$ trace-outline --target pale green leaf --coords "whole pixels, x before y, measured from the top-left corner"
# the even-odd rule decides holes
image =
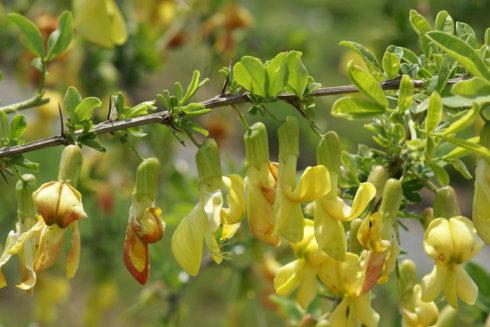
[[[265,87],[266,81],[266,70],[262,62],[257,58],[249,56],[243,56],[239,62],[234,65],[233,70],[233,75],[234,79],[237,83],[239,85],[252,93],[262,97],[266,97],[266,91]]]
[[[94,97],[87,97],[82,100],[79,105],[75,108],[75,112],[79,120],[89,119],[91,117],[93,110],[101,106],[102,103],[98,98]]]
[[[53,59],[64,52],[68,47],[70,43],[72,38],[73,24],[73,18],[71,12],[65,11],[59,18],[58,28],[50,34],[48,41],[48,52],[46,58],[47,62]]]
[[[363,60],[370,71],[375,72],[381,72],[381,67],[378,61],[371,51],[362,45],[356,42],[348,41],[341,41],[338,45],[346,47],[354,51],[360,55]]]
[[[9,20],[15,23],[20,29],[22,33],[23,37],[23,42],[25,46],[29,51],[38,56],[42,58],[44,55],[45,51],[43,38],[41,33],[37,26],[31,21],[25,17],[19,14],[15,13],[10,13],[8,16]]]
[[[408,109],[413,104],[414,86],[412,79],[408,75],[404,74],[400,82],[398,102],[398,107],[400,111],[404,111]]]
[[[426,34],[430,39],[440,47],[450,56],[456,60],[466,69],[472,74],[483,79],[490,80],[490,73],[485,64],[473,48],[457,37],[440,31],[433,31]]]
[[[286,60],[287,52],[281,52],[272,59],[266,63],[267,79],[268,83],[268,87],[267,96],[271,97],[275,97],[284,90],[288,79],[288,69]]]
[[[395,78],[398,74],[400,67],[400,60],[396,54],[392,52],[387,50],[384,54],[382,61],[382,63],[383,69],[385,73],[390,79]]]
[[[287,83],[288,85],[298,97],[302,96],[308,84],[308,73],[307,69],[303,63],[301,59],[302,53],[298,51],[290,51],[287,55],[286,62],[287,60],[288,74],[288,79]]]
[[[368,98],[354,97],[344,97],[339,99],[333,104],[331,112],[333,116],[340,117],[351,120],[352,119],[367,118],[375,116],[385,112],[385,107],[380,105],[376,102]]]
[[[358,66],[354,65],[350,62],[348,66],[349,75],[354,84],[358,87],[360,91],[371,98],[375,101],[381,106],[386,107],[388,106],[388,100],[385,95],[383,90],[379,84],[373,76],[369,73]]]

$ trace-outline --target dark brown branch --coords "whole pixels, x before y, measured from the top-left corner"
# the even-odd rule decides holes
[[[126,120],[116,121],[108,120],[96,125],[92,131],[99,135],[127,129],[133,127],[156,123],[167,125],[171,125],[171,117],[169,111],[162,111]],[[0,158],[4,158],[45,148],[52,147],[64,144],[65,140],[61,135],[48,138],[42,139],[26,144],[0,149]],[[202,102],[203,105],[208,108],[215,108],[239,104],[249,102],[248,93],[237,95],[230,95],[228,94],[220,95]],[[321,87],[312,92],[311,96],[317,97],[338,95],[356,93],[360,90],[354,85],[347,85],[345,86]],[[400,82],[399,78],[383,82],[379,85],[385,90],[391,90],[398,89]],[[297,97],[292,94],[285,93],[278,96],[278,99],[291,103]],[[421,87],[424,81],[418,80],[414,80],[414,87]],[[448,84],[454,84],[462,79],[456,78],[448,81]]]

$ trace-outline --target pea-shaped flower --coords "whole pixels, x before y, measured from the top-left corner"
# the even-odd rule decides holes
[[[75,183],[79,173],[72,176],[73,170],[80,169],[82,159],[79,147],[74,145],[70,145],[65,148],[62,155],[58,177],[58,180],[45,183],[38,188],[33,194],[34,200],[42,217],[44,218],[46,225],[50,226],[56,224],[60,228],[65,228],[74,221],[88,217],[83,208],[81,194],[71,185]]]
[[[148,278],[149,266],[148,244],[156,242],[162,238],[164,230],[164,224],[161,218],[161,209],[154,206],[157,190],[158,176],[160,164],[157,158],[149,158],[144,160],[138,167],[136,175],[136,181],[132,196],[132,204],[129,211],[129,216],[124,245],[124,261],[128,270],[139,283],[145,284]]]
[[[234,235],[240,224],[240,220],[245,209],[244,181],[239,175],[233,175],[226,177],[222,176],[219,154],[216,142],[210,138],[200,146],[196,156],[196,161],[199,174],[200,194],[199,201],[187,216],[181,220],[172,237],[172,252],[179,265],[188,273],[193,276],[197,275],[201,264],[203,252],[203,242],[211,253],[213,261],[219,264],[223,258],[217,236],[219,228],[221,227],[221,234],[220,241],[230,238]],[[228,207],[224,206],[223,194],[221,189],[224,185],[228,192],[227,201]]]
[[[471,278],[464,269],[462,264],[472,258],[480,251],[483,246],[483,242],[478,238],[472,222],[468,219],[462,216],[458,216],[449,219],[441,218],[434,219],[429,225],[424,236],[424,248],[426,253],[434,259],[435,265],[431,273],[423,278],[422,285],[422,300],[427,302],[432,301],[437,298],[441,290],[449,304],[455,308],[458,306],[458,297],[465,302],[469,304],[474,304],[478,294],[478,288]]]
[[[320,280],[335,294],[342,297],[342,301],[337,305],[328,318],[331,326],[356,326],[360,324],[370,327],[374,327],[378,325],[379,319],[379,315],[371,306],[371,291],[365,287],[366,279],[365,273],[367,269],[364,266],[364,258],[365,252],[360,256],[354,253],[346,252],[344,261],[338,261],[332,258],[328,262],[323,265],[319,275]]]
[[[279,156],[278,183],[276,196],[274,204],[275,225],[273,235],[280,235],[291,242],[298,242],[303,239],[304,221],[304,217],[301,204],[314,201],[322,197],[330,191],[330,183],[329,174],[325,166],[321,165],[306,168],[298,183],[296,183],[296,169],[299,152],[299,132],[298,123],[296,119],[292,117],[287,117],[286,122],[278,129],[279,145]]]
[[[365,209],[369,203],[376,195],[376,190],[373,184],[368,182],[360,184],[352,203],[352,206],[347,205],[344,200],[337,195],[337,186],[340,173],[340,147],[338,136],[333,132],[328,132],[321,140],[317,148],[317,162],[327,167],[330,178],[329,192],[315,201],[314,213],[315,229],[315,236],[320,249],[330,256],[340,261],[345,260],[345,256],[347,249],[347,242],[343,223],[351,221],[359,216]]]
[[[297,259],[277,269],[276,275],[274,279],[274,284],[277,294],[281,296],[288,296],[296,289],[298,289],[296,299],[302,308],[306,309],[313,300],[317,294],[317,278],[324,264],[330,263],[326,254],[319,250],[314,237],[313,221],[305,219],[304,236],[302,241],[290,244],[293,250]]]
[[[75,189],[82,165],[82,157],[80,147],[73,145],[68,145],[63,151],[61,156],[58,177],[58,181],[43,184],[33,195],[34,201],[38,207],[39,212],[42,216],[46,225],[42,228],[39,244],[34,261],[34,267],[36,271],[41,271],[46,269],[53,265],[58,258],[63,246],[64,236],[68,228],[72,229],[71,242],[71,247],[66,259],[66,273],[68,278],[72,278],[78,269],[80,253],[80,234],[78,224],[78,220],[86,217],[82,204],[80,193]]]
[[[264,123],[258,122],[251,126],[244,136],[244,140],[246,153],[247,179],[247,216],[249,229],[254,237],[264,242],[275,246],[280,243],[280,239],[279,235],[273,235],[274,228],[275,224],[274,219],[274,211],[273,206],[275,199],[277,179],[277,166],[270,162],[267,132]]]

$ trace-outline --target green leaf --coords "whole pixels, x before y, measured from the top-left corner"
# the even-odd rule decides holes
[[[179,103],[180,103],[184,102],[182,100],[184,96],[184,91],[182,86],[180,82],[176,82],[174,83],[175,87],[175,96],[179,99]]]
[[[406,62],[412,64],[417,64],[419,63],[419,59],[417,55],[411,50],[403,47],[390,45],[387,49],[389,51],[396,53],[401,53],[401,59],[402,59]]]
[[[185,104],[196,92],[200,87],[209,81],[209,79],[207,78],[200,82],[199,83],[200,77],[200,71],[196,70],[194,70],[192,78],[185,93],[180,102],[181,105]]]
[[[307,69],[303,63],[301,59],[302,53],[298,51],[290,51],[287,55],[286,59],[288,71],[288,77],[287,84],[293,91],[298,97],[302,97],[306,88],[308,84],[308,73]]]
[[[465,98],[461,96],[448,96],[450,97],[446,97],[442,98],[442,102],[444,106],[451,108],[455,108],[457,109],[467,107],[471,107],[473,103],[470,99]]]
[[[341,41],[338,45],[346,47],[354,51],[359,54],[371,72],[381,72],[381,67],[378,61],[371,51],[370,52],[367,48],[360,44],[356,42],[348,41]]]
[[[478,104],[474,104],[472,108],[467,111],[467,113],[462,116],[458,119],[452,123],[445,129],[441,132],[441,135],[445,135],[445,136],[449,135],[454,134],[465,129],[473,124],[476,118],[477,118],[480,111],[480,107]]]
[[[75,110],[82,100],[82,98],[80,94],[77,89],[73,86],[69,86],[65,94],[63,102],[63,106],[64,110],[68,113],[69,117],[73,120],[75,119]]]
[[[451,34],[455,33],[454,32],[454,22],[452,18],[448,13],[448,12],[444,10],[439,12],[436,18],[435,23],[435,29],[441,31]]]
[[[388,107],[388,100],[385,95],[381,87],[373,76],[369,73],[358,66],[357,65],[353,65],[351,60],[348,65],[348,69],[350,77],[353,82],[359,89],[362,92],[378,103],[381,107]]]
[[[427,116],[425,122],[425,130],[427,134],[430,134],[437,126],[441,121],[443,110],[442,101],[440,95],[435,90],[429,98],[427,112]]]
[[[485,64],[473,48],[460,39],[452,35],[438,31],[433,31],[426,34],[429,38],[446,52],[446,53],[457,61],[467,70],[472,74],[483,79],[490,80],[490,73]]]
[[[398,102],[398,106],[399,110],[403,112],[409,108],[413,103],[414,85],[412,80],[409,76],[405,74],[402,78],[400,82]]]
[[[385,73],[390,79],[395,78],[398,74],[400,67],[400,60],[396,54],[390,51],[386,50],[383,57],[382,62],[382,66]]]
[[[46,58],[47,62],[51,60],[63,53],[68,47],[70,43],[72,38],[73,24],[73,17],[70,11],[66,11],[62,13],[59,19],[58,28],[50,34],[48,41],[48,52]]]
[[[477,143],[475,143],[469,140],[465,140],[457,138],[445,136],[441,136],[443,140],[463,148],[481,156],[485,157],[488,160],[490,160],[490,150],[483,146]],[[448,153],[448,155],[444,157],[446,158],[450,155]]]
[[[8,18],[18,26],[22,32],[24,45],[28,50],[39,57],[43,58],[45,53],[44,42],[40,31],[36,25],[31,21],[25,17],[19,14],[15,13],[8,14]]]
[[[477,48],[477,43],[476,36],[475,32],[471,26],[463,22],[457,22],[456,25],[456,36],[461,39],[466,43],[470,45],[473,48]]]
[[[44,68],[44,64],[41,58],[40,57],[36,57],[31,61],[31,65],[35,68],[40,72],[43,72]]]
[[[187,114],[188,113],[190,113],[198,111],[205,109],[205,107],[203,104],[199,103],[191,103],[182,108],[183,112]]]
[[[191,122],[190,125],[191,125],[191,129],[195,131],[206,137],[209,135],[209,132],[204,128],[198,124],[194,122]]]
[[[380,105],[376,102],[367,98],[355,97],[344,97],[339,99],[333,104],[331,112],[333,116],[340,117],[351,120],[353,119],[366,118],[372,117],[385,112],[385,107]]]
[[[463,177],[467,179],[471,179],[473,178],[467,167],[464,163],[464,162],[459,159],[455,159],[449,162],[454,169],[460,173]]]
[[[16,114],[12,119],[10,125],[10,138],[13,139],[17,139],[21,137],[25,132],[27,128],[27,124],[24,115]]]
[[[35,162],[25,159],[23,155],[20,155],[13,158],[12,163],[17,166],[21,167],[34,171],[39,171],[39,164]]]
[[[421,15],[415,10],[410,10],[410,22],[415,31],[421,36],[428,32],[432,30],[432,27],[428,21]]]
[[[277,55],[271,60],[266,63],[267,78],[268,84],[268,90],[267,95],[270,97],[275,97],[284,90],[288,79],[288,72],[286,58],[287,55],[286,52],[282,52]]]
[[[234,79],[240,86],[254,94],[263,97],[267,97],[266,90],[266,76],[267,72],[262,62],[257,58],[249,56],[243,56],[239,62],[234,65],[233,70],[233,75]]]
[[[434,174],[434,175],[439,182],[440,184],[444,186],[449,184],[449,175],[445,169],[434,163],[429,163],[429,166]]]
[[[478,77],[473,77],[473,78],[466,80],[461,81],[453,85],[451,91],[453,94],[462,96],[468,98],[474,98],[482,96],[490,96],[490,82],[486,82],[486,81]]]
[[[148,114],[149,111],[152,111],[156,109],[155,105],[154,107],[154,101],[147,101],[140,103],[133,107],[132,107],[128,116],[130,117],[134,117],[143,115]]]
[[[75,112],[79,120],[83,120],[88,119],[92,116],[92,113],[94,109],[100,107],[102,103],[101,100],[95,97],[87,97],[82,100],[79,105],[75,108]]]

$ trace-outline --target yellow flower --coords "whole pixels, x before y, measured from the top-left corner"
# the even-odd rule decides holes
[[[219,264],[223,258],[217,238],[218,231],[221,225],[221,240],[232,237],[238,228],[245,208],[244,181],[239,175],[233,175],[226,177],[222,177],[218,149],[215,140],[208,139],[200,148],[195,156],[199,173],[200,187],[200,199],[190,213],[181,220],[172,237],[172,252],[179,265],[188,273],[193,276],[197,275],[202,259],[203,241],[211,254],[213,261]],[[224,207],[224,201],[221,189],[223,185],[228,193],[227,199],[228,207]]]
[[[412,301],[410,306],[402,309],[402,317],[403,315],[402,326],[405,327],[425,327],[434,325],[438,321],[439,311],[436,305],[433,301],[429,302],[423,301],[421,297],[421,286],[418,284],[416,284],[413,289],[413,296],[411,300]]]
[[[427,302],[434,301],[442,290],[448,303],[455,308],[458,306],[458,297],[465,302],[469,304],[474,304],[478,294],[478,288],[471,278],[466,272],[462,266],[463,263],[469,260],[477,254],[483,246],[483,242],[478,238],[472,222],[468,219],[461,216],[448,219],[442,218],[434,219],[429,225],[424,236],[424,248],[426,253],[434,259],[435,263],[433,271],[422,279],[422,299]]]
[[[352,207],[349,207],[341,198],[337,196],[337,189],[338,179],[340,172],[340,146],[338,137],[335,133],[331,132],[325,135],[321,140],[317,148],[317,160],[319,164],[326,166],[329,172],[330,182],[329,192],[325,195],[315,201],[314,213],[315,229],[315,236],[320,249],[324,251],[330,256],[340,261],[345,260],[345,255],[347,248],[347,243],[343,223],[350,221],[358,217],[365,209],[369,203],[376,195],[376,190],[372,183],[367,182],[360,184],[352,203]]]
[[[397,239],[393,231],[393,225],[397,223],[397,216],[402,198],[402,192],[401,183],[396,179],[388,179],[383,187],[383,195],[379,211],[371,214],[365,219],[358,230],[357,237],[364,249],[369,250],[367,265],[370,269],[367,270],[366,279],[370,282],[366,285],[377,282],[381,284],[387,281],[390,273],[395,269],[398,255],[400,251]]]
[[[371,306],[371,295],[365,286],[365,271],[368,269],[364,266],[362,258],[353,253],[347,252],[344,261],[338,261],[332,258],[328,262],[323,265],[319,275],[320,280],[335,294],[341,296],[342,300],[330,315],[329,320],[331,326],[354,326],[360,323],[369,327],[377,326],[379,320],[379,316]]]
[[[276,275],[274,279],[274,285],[276,290],[276,294],[282,296],[288,296],[296,289],[298,289],[297,296],[297,301],[304,310],[313,300],[317,294],[317,277],[320,272],[322,265],[329,259],[325,254],[318,250],[318,247],[314,238],[313,222],[305,218],[304,239],[300,242],[290,244],[295,254],[298,259],[291,262],[277,269]]]
[[[325,166],[321,165],[306,168],[298,183],[296,183],[296,170],[297,160],[299,153],[299,134],[298,123],[296,119],[292,117],[288,117],[285,123],[278,129],[279,143],[279,156],[278,183],[276,197],[274,204],[275,226],[273,235],[279,234],[290,242],[297,242],[303,240],[304,218],[301,203],[315,201],[330,191],[330,184],[328,171]]]
[[[247,204],[247,216],[249,228],[254,237],[264,242],[275,246],[280,243],[280,239],[279,235],[273,235],[274,227],[274,212],[273,205],[275,200],[277,179],[277,164],[271,163],[269,159],[269,152],[267,132],[264,124],[259,122],[251,126],[244,136],[246,154]]]

